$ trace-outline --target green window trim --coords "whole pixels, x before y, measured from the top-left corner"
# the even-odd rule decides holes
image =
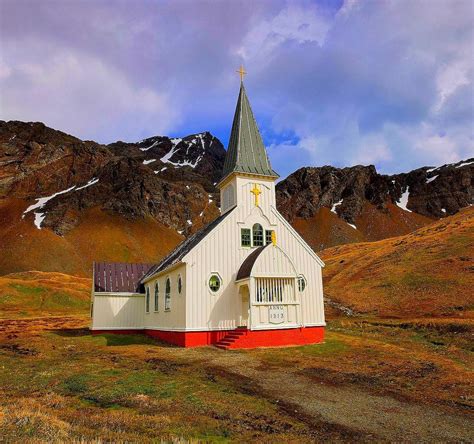
[[[265,245],[271,244],[272,242],[272,236],[273,230],[265,230]]]
[[[159,289],[158,282],[156,282],[155,285],[154,302],[154,311],[157,312],[159,311]]]
[[[170,311],[171,307],[171,287],[170,278],[167,278],[166,280],[165,291],[165,311]]]
[[[221,283],[221,278],[216,274],[212,274],[209,279],[208,285],[209,285],[210,290],[214,293],[218,292],[221,287],[222,281]]]
[[[149,313],[150,311],[150,293],[148,285],[146,288],[146,313]]]
[[[241,231],[241,246],[244,247],[251,247],[251,230],[248,228],[242,228]]]
[[[264,232],[263,227],[259,224],[257,223],[253,225],[252,230],[252,236],[253,246],[263,246],[264,244]]]
[[[299,275],[301,276],[298,276],[298,288],[299,292],[304,292],[305,288],[306,288],[307,284],[305,277],[303,275]]]

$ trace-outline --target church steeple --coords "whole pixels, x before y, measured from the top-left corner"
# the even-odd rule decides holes
[[[244,173],[270,177],[275,179],[279,177],[277,173],[271,168],[270,162],[256,123],[245,89],[243,82],[243,67],[239,71],[241,78],[240,90],[235,113],[228,147],[223,170],[222,181],[232,173]]]

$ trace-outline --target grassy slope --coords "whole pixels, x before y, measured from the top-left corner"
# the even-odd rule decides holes
[[[32,271],[0,276],[0,318],[19,317],[24,317],[73,314],[84,315],[89,309],[91,289],[91,279],[78,277],[60,273]]]
[[[386,210],[380,210],[370,203],[366,203],[361,214],[355,220],[356,229],[351,226],[328,208],[322,206],[314,217],[309,219],[297,218],[292,223],[294,227],[311,246],[316,252],[328,247],[349,243],[368,241],[374,241],[409,233],[434,221],[429,218],[418,214],[405,211],[391,203],[386,203]]]
[[[90,276],[93,261],[144,262],[148,263],[157,261],[171,250],[183,239],[178,233],[163,226],[151,218],[134,221],[130,221],[120,216],[110,215],[95,208],[87,210],[81,217],[79,224],[64,237],[58,236],[48,229],[39,230],[34,226],[31,215],[21,219],[25,206],[24,201],[11,199],[0,200],[0,243],[1,247],[0,264],[0,274],[29,270],[53,271],[84,276]]]
[[[456,215],[439,221],[403,236],[370,243],[351,244],[331,248],[320,253],[327,266],[324,273],[325,281],[325,292],[328,297],[361,313],[372,314],[384,317],[453,316],[472,317],[474,305],[474,259],[473,255],[474,237],[474,208],[467,208]]]

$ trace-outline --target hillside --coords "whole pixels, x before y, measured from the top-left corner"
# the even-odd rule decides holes
[[[91,279],[82,278],[61,273],[33,271],[0,276],[0,318],[21,317],[72,315],[83,315],[88,312],[90,305]]]
[[[0,274],[33,270],[65,272],[88,276],[93,261],[125,261],[156,262],[182,240],[219,215],[219,193],[215,185],[222,173],[225,150],[221,142],[208,131],[179,138],[154,136],[135,143],[117,142],[107,145],[84,141],[36,122],[0,121]],[[434,221],[457,213],[460,209],[474,203],[474,159],[440,167],[424,167],[408,173],[389,176],[378,174],[374,166],[302,168],[277,184],[277,207],[316,251],[339,244],[377,240],[409,233]]]
[[[330,248],[321,252],[321,256],[326,263],[324,274],[324,286],[325,294],[329,300],[349,308],[360,314],[395,318],[428,317],[438,316],[472,318],[474,313],[474,212],[474,208],[470,207],[452,216],[419,229],[410,234],[376,242],[370,242],[346,245]]]

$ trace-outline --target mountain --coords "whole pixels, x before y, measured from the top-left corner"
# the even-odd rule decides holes
[[[220,141],[208,132],[177,138],[155,136],[136,143],[117,142],[107,145],[86,141],[47,127],[43,123],[8,122],[0,121],[0,245],[0,274],[36,270],[89,275],[92,261],[156,262],[187,236],[219,215],[219,193],[215,186],[222,173],[225,151]],[[473,203],[474,158],[460,163],[435,168],[426,167],[404,174],[385,176],[377,173],[374,166],[358,166],[340,169],[327,166],[319,168],[301,168],[277,185],[277,207],[316,251],[343,243],[377,240],[408,233],[433,221],[454,213]]]
[[[410,172],[390,176],[378,174],[374,166],[357,166],[339,169],[330,166],[301,168],[277,185],[277,197],[278,209],[285,217],[317,251],[335,245],[351,242],[380,240],[385,238],[408,233],[435,220],[457,213],[461,209],[474,203],[474,158],[469,160],[437,167],[423,167]]]
[[[469,207],[452,216],[434,222],[409,234],[379,241],[336,246],[323,251],[321,255],[326,264],[324,275],[325,296],[332,305],[352,310],[357,314],[396,318],[425,317],[461,317],[472,319],[474,304],[474,226],[474,208]]]

